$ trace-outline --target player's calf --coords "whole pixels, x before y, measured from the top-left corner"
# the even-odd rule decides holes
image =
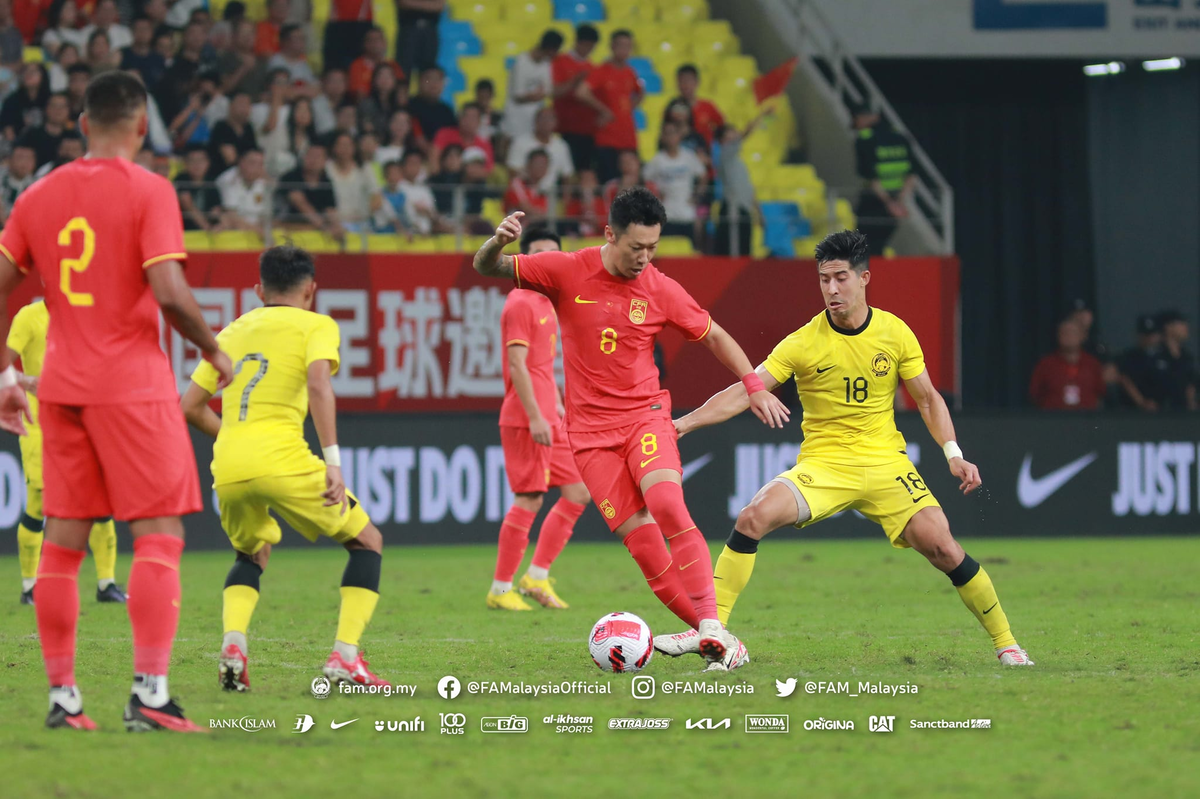
[[[337,633],[333,649],[323,668],[324,675],[337,682],[350,682],[363,685],[389,685],[386,681],[373,674],[359,651],[359,641],[378,603],[382,556],[382,536],[374,525],[369,523],[358,535],[345,543],[349,556],[340,591],[342,598]]]

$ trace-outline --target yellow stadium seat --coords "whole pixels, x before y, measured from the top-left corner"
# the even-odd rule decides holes
[[[765,233],[764,228],[760,225],[755,225],[752,230],[751,249],[751,257],[759,259],[769,257],[770,252],[765,243]]]
[[[655,20],[658,16],[656,7],[644,0],[605,0],[606,19],[611,22],[620,22],[635,25],[640,25]]]
[[[240,231],[223,231],[212,235],[210,249],[214,251],[261,251],[264,247],[263,241],[256,233]]]
[[[682,236],[665,236],[660,239],[657,251],[657,256],[688,256],[695,255],[695,250],[692,241],[688,237]]]
[[[326,22],[331,18],[332,0],[311,0],[311,20],[314,22]]]
[[[501,64],[501,74],[507,81],[507,72],[504,68],[505,59],[515,56],[532,48],[540,38],[541,32],[526,28],[503,26],[497,26],[481,34],[485,57],[499,60]]]
[[[648,95],[642,100],[641,107],[646,116],[647,128],[658,134],[660,130],[663,114],[673,95],[665,93],[670,90],[664,87],[665,91],[661,93]]]
[[[314,253],[334,253],[342,251],[342,245],[330,236],[322,231],[312,230],[297,230],[289,233],[292,245]]]
[[[693,24],[688,34],[692,43],[692,52],[698,59],[704,54],[712,54],[719,58],[736,55],[740,53],[740,44],[729,23],[724,20],[710,20]]]
[[[544,25],[550,22],[554,16],[552,4],[547,0],[507,0],[501,4],[505,6],[504,17],[509,23],[519,23],[523,25],[535,26]]]
[[[658,151],[659,127],[656,123],[652,128],[638,132],[638,152],[640,157],[643,162],[649,161]]]
[[[821,239],[810,235],[809,237],[794,239],[793,244],[796,256],[799,258],[809,259],[814,258],[815,249]]]
[[[504,19],[504,5],[494,0],[474,0],[474,2],[461,2],[452,4],[452,16],[456,19],[470,21],[476,24],[476,30],[479,34],[482,28],[500,21]]]
[[[187,252],[203,252],[211,250],[211,243],[209,233],[202,231],[184,231],[184,247]]]
[[[607,243],[607,239],[603,237],[581,237],[575,240],[575,249],[585,249],[594,247],[603,246]]]
[[[42,63],[45,59],[45,54],[41,47],[26,46],[23,51],[23,63]]]
[[[835,202],[834,215],[837,220],[839,227],[854,230],[857,226],[857,218],[850,200],[846,198],[837,198]]]
[[[483,201],[481,209],[481,215],[485,220],[498,225],[505,215],[502,199],[497,198],[490,198]]]
[[[365,236],[366,242],[366,251],[369,253],[394,253],[401,250],[400,236],[389,234],[368,234]]]
[[[464,76],[466,83],[466,92],[470,94],[470,99],[474,99],[474,86],[479,79],[486,78],[491,79],[495,87],[495,107],[502,107],[507,95],[508,81],[508,72],[505,66],[504,58],[489,55],[477,57],[460,57],[459,66]]]
[[[709,9],[705,0],[663,0],[659,8],[658,16],[661,22],[674,25],[708,19]]]

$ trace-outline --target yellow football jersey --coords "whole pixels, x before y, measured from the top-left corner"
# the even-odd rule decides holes
[[[44,301],[37,301],[21,308],[12,320],[6,345],[20,355],[24,374],[37,377],[42,371],[46,350],[49,320],[49,315]],[[33,425],[37,426],[38,412],[37,399],[35,395],[27,393]]]
[[[907,446],[894,421],[894,401],[899,381],[914,378],[925,370],[922,350],[914,334],[905,323],[893,314],[872,307],[863,326],[853,332],[835,327],[825,311],[779,343],[765,361],[765,367],[780,383],[794,377],[803,409],[801,457],[820,457],[836,463],[873,465],[891,461]]]
[[[222,391],[222,426],[215,443],[212,470],[215,486],[263,477],[302,474],[326,468],[304,439],[303,424],[308,411],[307,370],[317,360],[330,360],[335,374],[339,365],[340,332],[336,322],[327,316],[288,306],[271,306],[248,311],[216,336],[221,347],[234,362],[236,373],[233,382]],[[219,375],[210,364],[203,360],[192,374],[193,382],[214,394]]]

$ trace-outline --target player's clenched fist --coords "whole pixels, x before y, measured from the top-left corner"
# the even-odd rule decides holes
[[[504,246],[519,240],[522,233],[522,226],[520,221],[525,213],[521,211],[517,211],[505,218],[497,228],[494,237],[498,243]]]

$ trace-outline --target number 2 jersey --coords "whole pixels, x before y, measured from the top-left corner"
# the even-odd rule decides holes
[[[867,466],[892,462],[907,444],[895,425],[894,404],[899,381],[915,378],[925,370],[923,354],[915,335],[901,319],[886,311],[870,308],[864,325],[853,331],[835,326],[826,310],[776,345],[763,365],[780,384],[794,377],[803,409],[802,429],[804,437],[799,458],[817,457],[836,463]]]
[[[325,469],[325,463],[313,453],[305,439],[303,425],[308,412],[307,367],[319,360],[331,360],[331,371],[336,374],[339,364],[340,330],[332,317],[289,306],[266,306],[245,313],[219,333],[216,340],[234,363],[236,372],[233,382],[222,391],[222,423],[214,448],[212,471],[215,486],[263,477],[303,474]],[[199,363],[191,380],[210,393],[216,393],[218,373],[207,361]]]
[[[543,293],[555,304],[562,333],[566,376],[566,425],[569,432],[605,431],[624,427],[650,416],[671,417],[670,394],[661,388],[652,353],[656,335],[669,324],[694,342],[703,339],[711,328],[711,316],[676,282],[649,264],[635,280],[611,275],[603,265],[599,246],[572,253],[554,251],[514,257],[515,286]]]
[[[169,361],[160,345],[159,309],[143,270],[165,260],[185,260],[181,216],[174,188],[168,180],[126,160],[83,158],[59,167],[21,193],[0,238],[0,249],[23,273],[35,268],[42,279],[50,318],[47,349],[39,386],[39,400],[73,406],[179,400]]]

